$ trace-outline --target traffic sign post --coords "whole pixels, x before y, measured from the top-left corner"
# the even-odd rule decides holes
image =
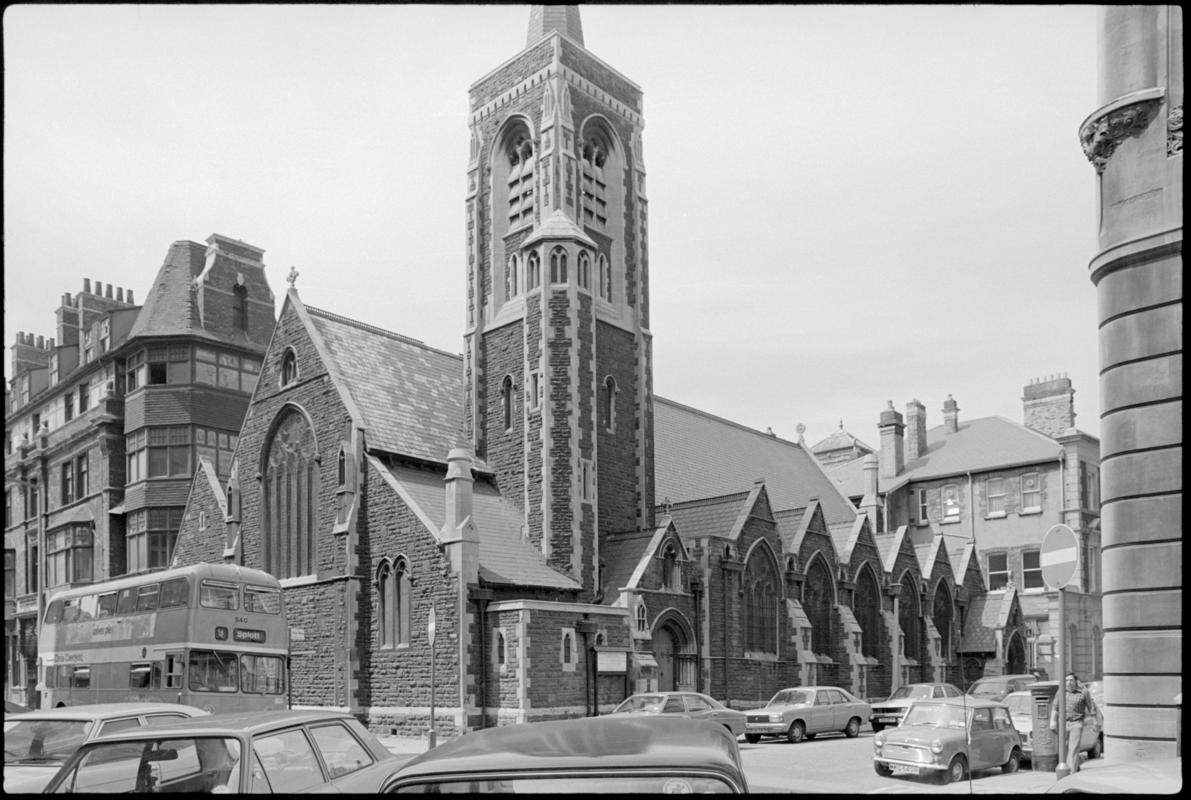
[[[428,738],[428,749],[433,749],[436,745],[435,714],[435,642],[436,620],[435,605],[430,606],[427,630],[430,649],[430,693],[429,714],[430,720]]]
[[[1073,530],[1069,526],[1060,523],[1052,526],[1044,535],[1040,551],[1040,562],[1043,580],[1047,586],[1057,591],[1057,608],[1056,657],[1060,677],[1056,700],[1056,731],[1058,739],[1058,757],[1055,773],[1057,780],[1070,774],[1070,766],[1066,762],[1067,751],[1066,734],[1066,700],[1065,679],[1067,672],[1066,658],[1067,646],[1065,642],[1066,634],[1064,616],[1064,588],[1068,585],[1075,573],[1079,563],[1078,541]]]

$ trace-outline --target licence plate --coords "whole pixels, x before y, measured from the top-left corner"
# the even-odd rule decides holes
[[[878,721],[882,723],[897,723],[899,718],[895,717],[879,717]]]
[[[893,775],[918,775],[920,770],[918,766],[899,765],[895,764],[890,766]]]

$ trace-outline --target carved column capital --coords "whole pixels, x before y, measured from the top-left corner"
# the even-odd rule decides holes
[[[1183,108],[1181,104],[1171,108],[1168,113],[1167,128],[1167,156],[1181,155],[1183,148]]]
[[[1135,92],[1103,107],[1089,117],[1080,128],[1080,140],[1085,155],[1094,166],[1097,174],[1101,174],[1121,141],[1142,132],[1155,117],[1162,101],[1164,92],[1160,87]]]

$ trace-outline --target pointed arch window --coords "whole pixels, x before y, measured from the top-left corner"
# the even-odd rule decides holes
[[[567,253],[562,247],[556,247],[551,251],[550,258],[550,275],[551,283],[564,283],[568,282],[568,274]]]
[[[601,253],[598,257],[597,266],[599,274],[599,296],[608,302],[612,302],[612,279],[610,261]]]
[[[520,289],[519,278],[520,258],[515,254],[510,257],[506,273],[506,297],[510,298],[515,297],[519,294]]]
[[[914,579],[910,573],[906,573],[901,580],[901,589],[898,597],[899,601],[899,625],[904,638],[903,653],[906,658],[922,661],[922,625],[921,621],[922,613],[920,606],[919,592]]]
[[[834,604],[834,584],[822,557],[814,559],[808,568],[804,591],[804,609],[812,627],[811,648],[814,652],[824,654],[830,653],[833,640],[831,627],[832,611]]]
[[[883,639],[881,631],[881,598],[879,585],[870,567],[864,566],[857,577],[854,606],[854,614],[862,630],[862,655],[880,659],[879,644]]]
[[[537,288],[540,284],[540,277],[541,273],[540,266],[540,260],[537,253],[533,252],[528,255],[526,269],[526,290],[529,291]]]
[[[578,284],[581,289],[590,290],[590,257],[588,253],[584,251],[579,254],[578,263]]]
[[[673,542],[669,542],[663,547],[662,562],[662,588],[667,590],[674,591],[678,590],[680,582],[680,567],[678,559],[678,551],[676,546]]]
[[[282,356],[281,373],[281,386],[284,387],[290,385],[296,381],[298,374],[296,359],[296,354],[293,348],[286,348]]]
[[[607,182],[604,172],[604,168],[608,153],[609,145],[602,130],[598,130],[583,143],[581,151],[581,180],[583,221],[585,225],[602,229],[606,226],[608,217]]]
[[[312,574],[316,571],[315,555],[318,497],[320,487],[315,436],[312,428],[301,413],[290,409],[284,413],[267,445],[263,461],[265,466],[263,475],[264,559],[265,569],[279,579]]]
[[[409,644],[411,600],[410,601],[411,579],[407,561],[400,557],[392,560],[384,559],[378,568],[377,579],[378,609],[378,637],[382,647],[394,647]]]
[[[954,608],[950,591],[946,583],[941,580],[935,590],[932,614],[932,621],[940,637],[940,646],[941,654],[944,659],[950,660],[951,654],[953,619]]]
[[[647,611],[643,602],[637,605],[636,614],[636,628],[639,633],[645,633],[648,629]]]
[[[506,375],[503,380],[501,390],[502,418],[504,431],[510,431],[513,425],[513,382],[511,376]]]
[[[745,596],[745,649],[750,652],[777,653],[778,627],[778,604],[781,600],[777,571],[772,555],[765,546],[758,546],[751,554],[746,565],[743,580]]]
[[[236,328],[241,331],[248,331],[248,294],[246,286],[242,284],[238,284],[233,287],[233,317]]]
[[[342,446],[337,455],[336,485],[341,488],[346,485],[347,470],[346,469],[346,454]]]
[[[531,222],[534,208],[534,171],[536,162],[533,144],[528,135],[528,129],[521,125],[521,130],[508,136],[506,140],[505,155],[508,163],[507,192],[509,229]]]
[[[618,390],[615,379],[610,375],[604,379],[600,407],[601,425],[605,431],[615,432],[615,401]]]

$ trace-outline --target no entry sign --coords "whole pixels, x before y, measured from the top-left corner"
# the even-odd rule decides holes
[[[1045,534],[1042,541],[1040,553],[1040,561],[1043,580],[1049,588],[1057,590],[1066,586],[1074,575],[1079,562],[1078,541],[1072,529],[1064,524],[1055,524]]]

